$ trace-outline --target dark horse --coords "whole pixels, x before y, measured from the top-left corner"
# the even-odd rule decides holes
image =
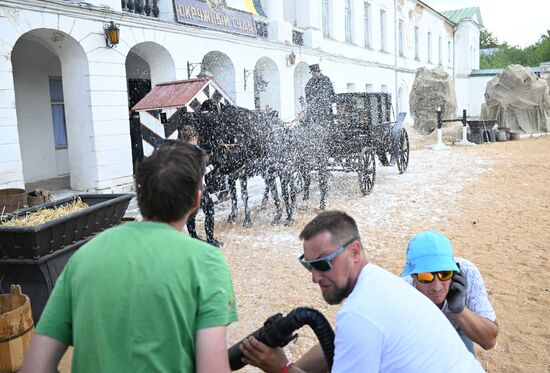
[[[231,224],[236,221],[238,208],[237,201],[236,181],[240,180],[241,196],[244,207],[244,226],[249,228],[252,224],[251,212],[248,202],[248,196],[247,183],[249,178],[255,175],[264,173],[270,163],[271,149],[269,144],[272,140],[270,120],[265,114],[234,106],[229,105],[218,107],[207,99],[198,113],[183,113],[179,119],[180,126],[189,125],[194,126],[199,134],[199,145],[209,153],[211,164],[215,167],[214,173],[211,177],[223,180],[227,177],[232,206],[228,219]],[[281,210],[278,202],[275,220],[280,219]],[[276,193],[275,183],[270,180],[269,184],[272,191]]]
[[[271,136],[278,140],[268,142],[272,145],[277,144],[271,158],[271,164],[265,177],[267,186],[261,205],[267,205],[268,191],[272,190],[276,211],[280,211],[276,189],[271,189],[270,185],[278,175],[280,177],[282,193],[287,215],[284,225],[291,225],[294,220],[294,208],[297,194],[302,188],[303,192],[303,200],[307,202],[309,198],[309,192],[311,181],[311,171],[317,171],[319,176],[320,196],[319,210],[324,210],[326,206],[326,197],[328,189],[328,149],[327,145],[329,129],[315,123],[303,121],[295,121],[294,126],[285,129],[282,125],[275,126]],[[279,222],[275,218],[274,223]]]

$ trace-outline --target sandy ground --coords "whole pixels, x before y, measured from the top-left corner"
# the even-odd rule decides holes
[[[455,254],[472,260],[480,268],[500,326],[500,333],[496,347],[487,352],[476,346],[476,354],[488,372],[550,372],[550,325],[547,318],[550,311],[550,264],[547,255],[550,244],[550,136],[511,142],[497,143],[465,148],[456,146],[447,151],[418,150],[411,152],[409,170],[400,176],[396,168],[378,167],[375,187],[371,195],[365,197],[360,194],[355,174],[334,173],[330,181],[331,191],[328,200],[328,209],[343,209],[356,218],[370,260],[397,274],[402,270],[407,241],[419,230],[436,229],[448,235],[455,246]],[[247,229],[238,224],[233,227],[222,220],[216,225],[217,238],[226,243],[222,250],[232,270],[240,321],[229,327],[229,343],[234,343],[261,326],[267,317],[279,312],[285,313],[299,306],[309,306],[321,310],[332,324],[339,306],[327,306],[322,299],[318,288],[296,259],[301,254],[301,246],[297,237],[302,227],[315,215],[318,187],[315,182],[312,200],[307,211],[299,211],[293,227],[270,226],[273,210],[261,211],[255,203],[253,228]],[[298,341],[284,348],[291,359],[297,359],[316,342],[313,333],[306,327],[300,330]],[[70,351],[61,363],[61,372],[70,372]],[[226,206],[220,205],[217,215],[219,221],[224,218]],[[251,366],[241,371],[256,372]]]

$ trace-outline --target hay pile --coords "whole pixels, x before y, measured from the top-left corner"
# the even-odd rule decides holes
[[[71,214],[85,208],[90,207],[78,197],[71,202],[58,207],[48,208],[42,208],[34,212],[21,216],[16,217],[8,220],[4,215],[0,216],[0,227],[28,227],[40,225],[52,220]]]

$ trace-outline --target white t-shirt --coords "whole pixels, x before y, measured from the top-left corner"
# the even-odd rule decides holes
[[[429,299],[398,277],[375,265],[368,263],[362,270],[354,289],[337,315],[336,320],[335,355],[332,372],[408,372],[412,373],[423,372],[483,372],[481,365],[467,349],[451,325],[442,313]]]
[[[471,262],[463,258],[453,257],[454,261],[460,265],[460,270],[461,272],[467,280],[467,289],[465,305],[469,310],[476,314],[484,317],[491,321],[496,321],[496,315],[492,306],[488,298],[487,291],[479,269]],[[448,308],[446,300],[445,302],[442,311],[453,325],[457,328],[453,313]],[[413,286],[414,284],[414,280],[412,276],[406,276],[402,278]]]

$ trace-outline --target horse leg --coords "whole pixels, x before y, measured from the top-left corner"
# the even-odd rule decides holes
[[[307,211],[308,207],[309,196],[309,192],[311,183],[311,176],[309,168],[305,168],[299,171],[302,173],[303,183],[303,198],[304,205],[302,208],[303,211]]]
[[[303,201],[308,201],[309,199],[309,192],[311,181],[311,177],[310,173],[308,169],[304,169],[302,170],[303,174],[302,173],[304,183],[303,190]]]
[[[241,181],[241,195],[243,203],[245,214],[244,223],[243,221],[243,226],[248,228],[252,226],[251,212],[248,203],[247,179],[247,178],[248,177],[244,176],[240,179]]]
[[[229,223],[235,223],[237,215],[238,208],[237,203],[236,178],[230,177],[228,181],[229,187],[229,191],[232,203],[231,211],[227,219]]]
[[[272,172],[268,171],[265,176],[264,179],[266,185],[264,191],[260,209],[264,211],[267,207],[267,205],[269,197],[270,186],[271,178],[271,173]]]
[[[291,180],[287,173],[283,176],[281,176],[281,181],[282,193],[287,215],[284,225],[288,226],[292,225],[293,221],[293,205],[295,197],[291,197],[293,193],[293,185]]]
[[[216,247],[220,247],[223,245],[220,241],[216,240],[214,235],[215,223],[215,217],[214,219],[215,212],[214,207],[214,203],[212,199],[206,190],[205,190],[202,197],[201,206],[205,216],[205,231],[208,243]]]
[[[328,173],[327,166],[323,163],[319,171],[319,176],[320,198],[320,202],[319,209],[320,211],[324,211],[326,207],[326,197],[328,190]]]
[[[282,217],[282,212],[280,200],[278,193],[276,179],[275,174],[271,181],[270,186],[271,191],[275,206],[275,216],[271,224],[275,225],[279,224]]]

